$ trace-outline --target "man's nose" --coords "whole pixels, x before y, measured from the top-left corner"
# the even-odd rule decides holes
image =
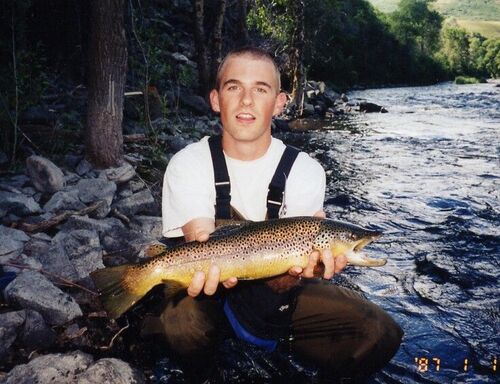
[[[244,89],[241,96],[241,103],[246,106],[252,105],[253,103],[253,99],[252,95],[251,90],[247,89]]]

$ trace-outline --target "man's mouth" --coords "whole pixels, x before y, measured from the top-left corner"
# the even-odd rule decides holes
[[[236,119],[239,121],[244,122],[252,122],[256,119],[255,116],[249,113],[240,113],[236,115]]]

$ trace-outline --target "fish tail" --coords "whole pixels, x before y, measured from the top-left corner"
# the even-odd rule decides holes
[[[110,317],[115,319],[119,317],[140,299],[144,296],[144,294],[140,294],[131,290],[125,283],[124,279],[125,275],[131,266],[127,265],[123,265],[121,266],[111,267],[97,270],[91,273],[91,277],[94,282],[96,287],[100,293],[100,299],[103,306]]]

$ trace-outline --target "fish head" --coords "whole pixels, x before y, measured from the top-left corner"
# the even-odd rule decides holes
[[[364,266],[378,266],[385,265],[387,259],[376,259],[368,258],[363,251],[366,246],[382,236],[382,232],[374,230],[370,230],[357,225],[329,219],[325,219],[321,224],[320,230],[317,237],[315,246],[320,249],[330,249],[334,257],[341,255],[345,255],[349,264]]]

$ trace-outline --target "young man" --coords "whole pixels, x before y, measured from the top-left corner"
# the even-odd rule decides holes
[[[223,130],[222,137],[205,138],[187,147],[172,158],[165,173],[163,192],[163,230],[166,237],[184,236],[186,240],[206,241],[215,228],[215,218],[229,218],[231,211],[236,211],[246,219],[256,221],[268,218],[313,215],[325,216],[322,210],[325,188],[325,173],[321,166],[306,154],[289,148],[271,136],[271,118],[280,113],[286,101],[286,95],[280,92],[279,71],[271,56],[261,49],[246,47],[232,52],[225,58],[218,71],[216,88],[209,94],[213,110],[219,112]],[[314,268],[320,260],[324,265],[323,277],[326,281],[345,267],[346,259],[342,255],[333,259],[331,252],[311,252],[307,268],[293,267],[287,276],[255,282],[238,282],[234,277],[224,282],[225,292],[217,291],[220,273],[219,267],[213,264],[206,277],[201,271],[195,274],[184,298],[168,304],[162,316],[167,341],[180,354],[187,357],[209,352],[225,328],[248,342],[271,350],[281,343],[291,343],[290,347],[299,357],[312,361],[327,370],[330,377],[359,377],[368,375],[388,362],[399,347],[402,332],[398,325],[381,309],[352,292],[324,282],[312,281],[297,285],[299,277],[313,277]]]

